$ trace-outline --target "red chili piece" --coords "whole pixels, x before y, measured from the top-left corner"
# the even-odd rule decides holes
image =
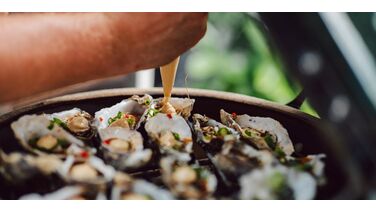
[[[87,151],[83,151],[80,153],[81,157],[86,158],[90,157],[89,156],[89,153]]]
[[[167,117],[170,119],[172,119],[172,115],[171,114],[167,114]]]

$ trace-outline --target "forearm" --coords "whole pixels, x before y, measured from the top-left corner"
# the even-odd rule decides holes
[[[0,102],[3,102],[29,96],[40,92],[62,87],[84,81],[121,74],[142,69],[156,67],[166,64],[197,43],[206,32],[207,13],[80,13],[78,14],[31,14],[0,17]]]
[[[108,20],[103,14],[91,13],[84,14],[47,14],[21,15],[9,16],[0,18],[0,102],[12,100],[21,97],[29,96],[42,91],[49,90],[73,84],[84,81],[113,75],[112,71],[121,67],[115,59],[114,54],[113,36],[110,32]],[[132,67],[121,66],[125,72],[132,70]]]

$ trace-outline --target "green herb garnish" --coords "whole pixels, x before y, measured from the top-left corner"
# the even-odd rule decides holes
[[[150,108],[147,113],[147,116],[152,117],[159,113],[159,110],[151,108]]]
[[[130,117],[128,118],[127,119],[128,125],[132,128],[134,127],[132,126],[136,123],[135,122],[134,118]]]
[[[172,132],[173,136],[174,136],[175,140],[180,141],[180,135],[178,133]]]
[[[50,130],[52,130],[54,128],[54,124],[56,124],[52,121],[50,121],[50,123],[47,128]]]
[[[197,175],[199,179],[207,179],[209,177],[209,173],[204,169],[200,167],[195,168],[197,167],[193,168],[196,173],[196,175]]]
[[[275,150],[275,149],[277,145],[276,146],[276,141],[274,141],[274,140],[270,134],[267,134],[264,138],[264,139],[269,147],[273,150]]]
[[[124,114],[123,112],[119,111],[116,116],[111,118],[111,116],[108,120],[108,125],[110,125],[117,120],[121,118]]]
[[[223,127],[221,128],[219,128],[218,132],[217,130],[217,135],[220,136],[224,136],[230,134],[230,132],[227,128]]]
[[[304,171],[310,171],[314,168],[313,167],[311,164],[306,163],[304,164],[300,164],[297,166],[295,167],[299,170]]]
[[[252,132],[250,130],[246,129],[244,132],[246,136],[251,137],[252,137]]]
[[[50,130],[52,130],[54,126],[54,124],[56,124],[65,129],[68,129],[67,125],[63,121],[58,118],[54,117],[53,120],[50,121],[50,123],[47,128]]]
[[[268,179],[268,184],[272,190],[275,194],[278,199],[291,199],[293,194],[291,189],[290,189],[286,180],[286,178],[283,174],[279,172],[275,172],[275,173],[271,175]]]
[[[210,142],[212,140],[212,136],[210,135],[204,135],[203,138],[204,141]]]
[[[281,190],[281,189],[285,183],[285,176],[281,175],[283,174],[279,172],[275,172],[274,174],[269,177],[268,182],[269,186],[273,189],[272,190],[276,191]]]
[[[274,150],[274,152],[278,158],[284,158],[286,155],[284,151],[278,146],[276,146]]]
[[[63,149],[67,149],[70,145],[70,143],[63,139],[57,139],[58,141],[58,145],[60,145]]]

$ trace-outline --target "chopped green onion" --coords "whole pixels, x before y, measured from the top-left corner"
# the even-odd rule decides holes
[[[200,167],[195,168],[197,167],[193,168],[196,173],[196,175],[197,175],[199,179],[205,179],[209,177],[209,174],[204,168]]]
[[[57,139],[58,141],[58,145],[59,145],[64,149],[68,148],[70,145],[70,143],[65,140],[61,139]]]
[[[152,117],[159,113],[159,110],[151,108],[150,108],[147,113],[147,116]]]
[[[267,134],[264,138],[264,139],[269,147],[273,150],[275,150],[275,149],[277,145],[276,146],[276,141],[274,141],[274,140],[270,134]]]
[[[246,136],[251,137],[252,137],[252,132],[250,130],[246,129],[244,132]]]
[[[223,127],[221,128],[219,128],[218,132],[217,130],[217,135],[220,136],[224,136],[230,134],[230,132],[227,128]]]
[[[108,125],[110,125],[117,120],[121,118],[124,114],[123,112],[119,111],[116,116],[112,118],[110,117],[108,120]]]
[[[175,140],[180,141],[180,135],[177,133],[174,132],[172,133],[175,139]]]
[[[52,130],[54,128],[54,124],[56,124],[52,121],[50,121],[50,123],[47,128],[50,130]]]
[[[285,183],[285,176],[281,175],[283,174],[279,172],[276,172],[270,176],[268,180],[268,182],[269,186],[273,189],[271,190],[277,191],[281,190],[283,187]]]
[[[274,150],[274,152],[278,158],[284,158],[286,155],[284,151],[278,146],[276,146]]]
[[[308,171],[312,170],[313,166],[310,164],[306,163],[304,164],[299,164],[296,168],[299,170],[304,171]]]
[[[204,141],[209,142],[212,140],[212,136],[208,135],[204,135],[203,138]]]
[[[134,123],[135,125],[135,120],[131,117],[127,119],[128,125],[131,127],[133,127]]]
[[[63,121],[58,118],[54,117],[53,120],[50,121],[50,123],[47,128],[50,130],[52,130],[54,126],[54,124],[56,124],[65,129],[68,129],[67,125]]]

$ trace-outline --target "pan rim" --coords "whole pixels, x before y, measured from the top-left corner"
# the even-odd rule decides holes
[[[120,88],[96,90],[92,91],[81,92],[59,96],[42,100],[22,106],[14,108],[13,110],[0,116],[0,124],[14,117],[40,107],[67,102],[89,100],[104,98],[124,96],[139,95],[147,94],[152,95],[163,95],[163,88],[159,87],[155,87],[153,88]],[[321,121],[321,119],[308,114],[289,106],[279,103],[259,98],[236,93],[206,89],[190,88],[174,88],[171,95],[183,96],[187,95],[195,97],[202,97],[213,98],[222,100],[231,101],[252,106],[263,107],[278,112],[292,116],[306,122],[313,124]]]

